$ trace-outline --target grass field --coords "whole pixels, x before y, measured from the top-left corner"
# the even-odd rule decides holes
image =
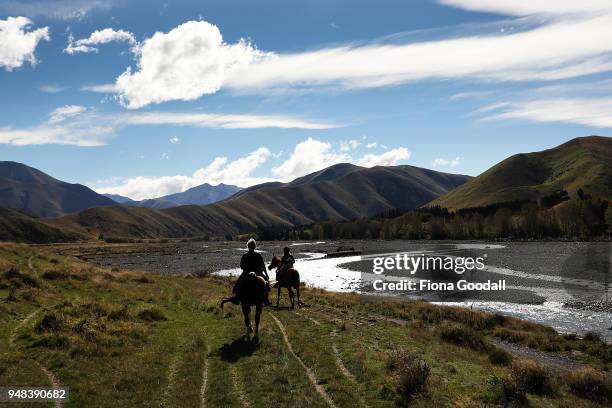
[[[169,407],[284,406],[389,407],[401,405],[474,407],[498,405],[548,407],[574,407],[607,406],[610,396],[608,369],[612,347],[596,338],[559,335],[549,328],[497,315],[456,308],[433,306],[423,302],[398,302],[366,299],[354,294],[336,294],[308,288],[303,291],[304,308],[298,310],[267,308],[263,312],[260,343],[255,345],[244,340],[245,329],[239,307],[228,305],[223,312],[215,305],[231,288],[229,280],[207,276],[164,276],[104,268],[24,245],[2,244],[0,250],[0,386],[69,386],[71,399],[63,407]],[[573,360],[581,368],[571,371],[553,370],[539,362],[521,360],[492,345],[494,338]]]

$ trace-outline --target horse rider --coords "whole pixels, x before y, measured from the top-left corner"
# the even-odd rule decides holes
[[[252,237],[247,243],[248,252],[242,256],[240,264],[242,271],[235,284],[233,290],[233,296],[229,301],[235,304],[239,304],[239,299],[237,295],[239,286],[242,280],[252,272],[258,276],[262,276],[266,282],[266,287],[264,303],[267,307],[270,304],[268,295],[270,290],[269,281],[269,277],[267,273],[263,258],[258,252],[255,252],[256,242]]]
[[[284,253],[281,259],[281,263],[278,269],[277,274],[278,275],[280,275],[287,270],[293,268],[293,266],[295,262],[293,255],[291,255],[289,247],[284,247],[283,251]]]

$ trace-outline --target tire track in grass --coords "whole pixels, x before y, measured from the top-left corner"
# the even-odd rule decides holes
[[[295,312],[296,315],[303,317],[309,320],[314,324],[318,326],[319,326],[323,325],[317,320],[311,317],[312,316],[305,315],[300,312]]]
[[[58,389],[62,386],[60,382],[56,376],[55,377],[54,373],[37,361],[35,361],[37,366],[39,367],[42,372],[46,375],[49,380],[51,384],[53,389]],[[62,400],[60,399],[55,399],[54,402],[54,407],[57,408],[61,408],[62,404]]]
[[[17,338],[18,332],[20,329],[28,324],[42,309],[37,309],[31,313],[19,322],[12,331],[12,332],[9,338],[9,343],[11,347],[15,347],[15,342]]]
[[[207,343],[207,353],[202,371],[202,378],[200,392],[200,397],[201,403],[199,407],[204,408],[206,404],[206,394],[208,382],[208,375],[209,357],[211,353],[211,347]]]
[[[53,389],[58,389],[62,387],[61,383],[54,373],[49,369],[36,360],[34,360],[36,364],[39,368],[45,375],[48,379],[51,384]],[[14,346],[14,342],[16,339],[17,330],[22,327],[30,321],[41,309],[38,309],[29,315],[17,325],[13,332],[10,339],[11,343],[10,342],[11,346]],[[37,273],[32,263],[33,255],[28,258],[27,265],[31,272],[35,274]],[[55,399],[54,404],[55,408],[61,408],[62,404],[62,399]]]
[[[344,364],[341,358],[340,353],[335,340],[338,335],[338,330],[336,328],[330,332],[331,341],[330,341],[336,364],[337,367],[344,377],[356,386],[361,386],[357,378]],[[317,312],[313,311],[309,311],[308,314],[314,313],[320,315],[328,323],[335,325],[339,324],[343,321],[320,311]],[[363,393],[359,393],[359,401],[363,407],[369,407],[364,397]],[[310,320],[314,323],[320,326],[324,326],[321,322],[309,316],[299,314],[301,316]]]
[[[332,348],[336,362],[338,368],[345,377],[355,383],[356,378],[347,368],[342,361],[339,351],[336,344],[335,339],[337,337],[337,333],[335,330],[330,333],[330,337],[332,337]]]
[[[230,365],[230,372],[232,380],[233,386],[237,394],[239,400],[242,407],[247,408],[251,406],[251,405],[246,396],[243,388],[237,371],[234,365]]]
[[[28,268],[34,273],[36,273],[35,269],[34,268],[32,263],[33,255],[28,258],[27,263]]]
[[[277,325],[283,337],[285,343],[290,353],[299,363],[301,365],[310,381],[320,395],[326,402],[329,406],[334,408],[336,407],[332,399],[327,393],[324,388],[319,382],[315,374],[302,360],[294,351],[292,346],[288,338],[284,325],[280,321],[274,314],[270,313],[270,315],[273,319]]]
[[[178,366],[180,354],[178,350],[173,357],[170,363],[168,370],[167,380],[168,382],[166,387],[162,396],[162,400],[160,404],[161,407],[171,407],[171,398]]]

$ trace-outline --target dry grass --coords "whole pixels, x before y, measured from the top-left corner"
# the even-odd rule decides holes
[[[575,395],[595,401],[605,403],[612,401],[612,385],[610,379],[603,373],[590,368],[586,368],[572,372],[567,375],[565,379],[568,384],[571,391]]]
[[[397,392],[400,404],[409,402],[417,396],[423,396],[426,392],[427,386],[431,372],[431,368],[429,364],[421,358],[408,351],[398,351],[389,354],[387,362],[387,369],[392,373],[397,376]]]
[[[470,348],[477,351],[485,350],[489,347],[484,338],[483,335],[470,328],[457,323],[447,322],[442,322],[435,330],[436,335],[443,340],[456,345]]]

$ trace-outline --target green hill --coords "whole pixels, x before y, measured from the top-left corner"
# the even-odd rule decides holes
[[[589,136],[573,139],[557,147],[539,152],[518,154],[503,161],[454,190],[432,201],[428,206],[438,205],[453,210],[464,208],[477,207],[512,201],[535,200],[565,189],[571,194],[581,189],[586,193],[596,197],[608,199],[612,198],[612,137]]]

